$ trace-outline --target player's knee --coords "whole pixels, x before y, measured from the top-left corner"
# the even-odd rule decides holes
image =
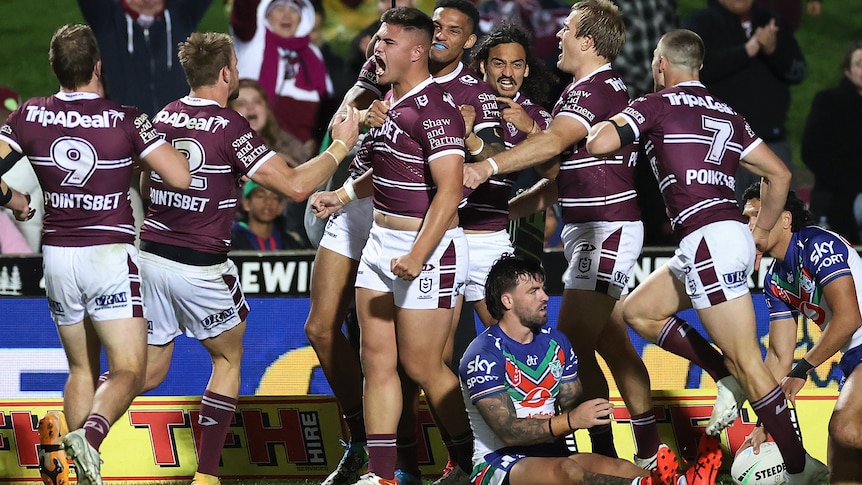
[[[569,459],[566,460],[558,460],[555,465],[555,475],[563,479],[558,482],[559,483],[581,484],[584,480],[584,469],[576,461]]]
[[[862,449],[862,424],[857,416],[853,416],[851,412],[836,410],[831,417],[829,425],[829,438],[841,447]]]
[[[333,340],[333,326],[325,324],[321,319],[309,317],[304,325],[304,329],[306,336],[311,344],[316,348],[320,346],[329,346]]]

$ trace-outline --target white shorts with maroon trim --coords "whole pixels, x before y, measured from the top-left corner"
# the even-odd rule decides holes
[[[355,261],[359,261],[364,247],[367,241],[373,220],[373,197],[366,197],[349,203],[330,216],[319,245]]]
[[[594,291],[605,294],[617,299],[629,292],[628,283],[633,275],[634,267],[642,250],[644,234],[643,222],[637,221],[615,221],[613,222],[590,222],[565,225],[561,233],[561,237],[564,243],[564,255],[569,264],[563,276],[564,288]]]
[[[43,246],[43,264],[46,293],[52,318],[57,325],[69,325],[79,323],[87,316],[94,322],[143,317],[144,313],[141,291],[141,280],[138,268],[138,251],[132,244],[106,244],[82,247]]]
[[[506,254],[513,254],[514,250],[507,230],[502,230],[491,233],[469,233],[465,234],[469,251],[469,265],[464,293],[466,301],[473,302],[485,299],[485,286],[488,274],[493,264]]]
[[[749,294],[748,277],[752,271],[755,258],[755,247],[751,233],[747,225],[736,221],[722,221],[709,224],[694,231],[683,238],[674,256],[667,264],[672,273],[683,282],[694,309],[704,309]]]
[[[391,260],[408,253],[412,247],[417,235],[416,231],[401,231],[384,228],[375,223],[372,227],[367,244],[362,254],[357,274],[356,287],[393,294],[396,307],[407,309],[424,309],[453,308],[459,295],[465,285],[468,262],[468,253],[466,239],[462,229],[458,227],[446,231],[437,247],[426,262],[420,275],[412,281],[407,281],[397,277],[391,272]]]
[[[240,285],[236,266],[231,261],[209,266],[197,266],[180,263],[143,251],[140,256],[146,319],[149,325],[148,345],[165,345],[184,332],[190,337],[202,340],[217,336],[246,320],[249,309]]]

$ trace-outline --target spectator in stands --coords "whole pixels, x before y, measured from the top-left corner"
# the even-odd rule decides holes
[[[745,117],[752,128],[782,160],[788,168],[792,167],[792,148],[786,136],[785,123],[790,104],[790,86],[802,82],[807,74],[807,64],[791,28],[783,19],[750,0],[709,0],[706,8],[693,13],[683,21],[682,26],[699,34],[707,48],[700,79],[715,97],[727,103]],[[735,195],[740,201],[743,190],[760,178],[740,166],[736,174]]]
[[[298,138],[286,132],[280,128],[269,105],[266,93],[257,81],[250,79],[240,79],[239,84],[239,93],[236,99],[229,101],[229,106],[247,119],[252,129],[263,139],[267,146],[281,155],[290,166],[294,168],[310,158],[312,153]]]
[[[281,128],[297,137],[313,151],[317,149],[316,132],[322,102],[333,93],[332,83],[327,73],[322,53],[309,39],[316,20],[314,8],[310,0],[234,0],[231,18],[231,25],[236,47],[240,77],[258,80],[266,93]]]
[[[250,180],[244,184],[242,194],[242,210],[246,220],[234,222],[231,231],[231,245],[233,250],[247,250],[270,251],[288,249],[293,249],[293,240],[283,231],[283,220],[279,220],[286,205],[285,197]]]
[[[849,45],[841,64],[843,76],[838,86],[818,92],[813,101],[806,123],[802,141],[802,157],[805,164],[816,177],[811,196],[811,209],[819,221],[828,221],[830,228],[855,244],[862,242],[862,234],[853,213],[854,200],[862,193],[862,147],[857,139],[862,131],[862,120],[859,116],[862,111],[862,39]]]
[[[25,240],[30,250],[25,252],[37,253],[41,251],[41,240],[42,222],[44,211],[43,195],[41,187],[31,164],[26,161],[13,165],[3,176],[3,180],[18,191],[29,194],[31,198],[31,207],[35,210],[32,219],[22,221],[14,218],[15,229]],[[17,92],[5,86],[0,86],[0,127],[4,124],[9,115],[20,106],[21,100]],[[4,247],[3,253],[7,252]]]
[[[178,42],[185,39],[195,30],[208,9],[212,0],[77,0],[83,16],[95,33],[103,61],[102,78],[107,97],[121,104],[137,107],[152,117],[168,103],[188,93],[188,88],[183,71],[177,59],[176,47]]]
[[[794,31],[800,27],[802,14],[802,0],[756,0],[757,4],[770,11],[774,12],[780,16],[791,26]],[[821,9],[821,0],[806,0],[806,9],[809,16],[815,17],[820,15]]]
[[[254,131],[259,134],[268,147],[280,154],[291,167],[295,168],[311,157],[312,153],[308,145],[303,143],[296,137],[286,132],[280,128],[267,101],[267,96],[260,84],[256,81],[249,79],[241,79],[239,86],[239,93],[237,98],[229,102],[229,106],[245,117]],[[299,249],[312,247],[306,236],[303,221],[303,215],[305,208],[305,201],[299,202],[288,202],[282,209],[284,216],[284,231],[289,236],[287,249]]]

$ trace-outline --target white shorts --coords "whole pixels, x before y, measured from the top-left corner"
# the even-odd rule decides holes
[[[689,234],[683,238],[673,258],[668,261],[667,266],[675,276],[684,283],[694,309],[700,310],[749,294],[748,277],[752,270],[755,258],[755,248],[751,232],[746,224],[735,221],[722,221],[709,224]]]
[[[141,269],[146,317],[148,321],[148,345],[165,345],[184,332],[190,337],[202,340],[217,336],[246,320],[249,309],[240,285],[237,269],[231,260],[211,266],[197,266],[180,263],[146,252],[141,252]]]
[[[628,283],[633,275],[634,267],[643,247],[644,230],[642,221],[617,221],[613,222],[594,222],[571,224],[566,224],[560,234],[564,244],[564,253],[568,266],[563,276],[564,288],[593,291],[606,294],[616,299],[629,292]]]
[[[363,251],[357,273],[356,286],[386,293],[393,293],[395,304],[398,308],[409,309],[424,309],[453,308],[466,280],[468,257],[467,245],[463,230],[459,227],[447,230],[437,247],[426,262],[420,275],[412,281],[407,281],[397,277],[391,272],[391,259],[409,253],[418,233],[414,231],[401,231],[384,228],[375,223],[372,227],[367,245]]]
[[[141,280],[138,268],[138,251],[132,244],[106,244],[82,247],[43,246],[43,265],[45,289],[52,318],[57,325],[70,325],[83,321],[86,315],[94,322],[143,317],[144,313],[141,291]]]
[[[367,241],[373,220],[373,197],[366,197],[349,203],[333,214],[329,218],[319,245],[353,260],[359,261],[364,247]]]
[[[506,254],[513,254],[514,250],[507,231],[502,230],[494,233],[469,233],[465,234],[469,251],[469,263],[467,273],[467,279],[464,292],[466,301],[473,302],[485,299],[485,286],[488,274],[494,263]]]

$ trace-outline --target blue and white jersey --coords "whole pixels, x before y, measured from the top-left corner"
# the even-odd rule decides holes
[[[856,282],[856,297],[862,311],[862,260],[852,246],[839,235],[816,226],[807,226],[792,235],[784,261],[774,260],[765,276],[764,283],[764,294],[770,314],[770,321],[786,318],[796,318],[800,313],[811,320],[824,331],[832,316],[832,311],[822,292],[827,285],[839,278],[849,276]],[[842,348],[842,353],[862,344],[862,328],[859,328]]]
[[[475,438],[473,460],[474,465],[490,453],[505,448],[504,444],[485,422],[475,405],[480,399],[505,392],[512,401],[519,418],[538,417],[549,417],[556,414],[555,406],[561,383],[577,380],[577,358],[567,338],[556,329],[544,328],[529,344],[523,344],[508,337],[498,325],[494,325],[473,340],[465,352],[460,362],[459,370],[462,392]],[[557,448],[550,444],[506,448],[506,453],[521,453],[530,456],[548,456],[548,448]]]

